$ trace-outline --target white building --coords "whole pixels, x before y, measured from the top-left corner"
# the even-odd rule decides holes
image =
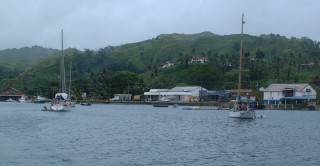
[[[170,89],[152,89],[148,92],[146,92],[144,93],[146,102],[147,101],[167,101],[178,102],[182,102],[199,101],[201,98],[201,91],[202,93],[202,94],[206,94],[207,91],[208,90],[200,86],[186,86],[184,87],[176,87],[169,90]]]
[[[144,91],[145,101],[160,101],[160,100],[162,93],[167,92],[170,90],[168,89],[150,89],[150,91],[149,92],[145,92]]]
[[[208,57],[206,56],[195,56],[191,58],[188,63],[191,64],[203,64],[207,62],[208,62]]]
[[[300,103],[305,102],[311,99],[316,99],[316,95],[317,95],[316,91],[308,84],[304,83],[306,84],[272,84],[265,89],[263,90],[264,102],[266,104],[280,104],[291,103],[296,104]]]
[[[170,61],[168,61],[160,67],[163,69],[164,69],[174,66],[174,63]]]
[[[132,99],[132,94],[114,94],[114,98],[111,99],[111,101],[131,101]]]

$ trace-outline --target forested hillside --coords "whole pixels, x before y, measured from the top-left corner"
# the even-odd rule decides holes
[[[152,88],[171,88],[177,85],[201,85],[209,89],[225,89],[236,88],[238,74],[240,35],[218,35],[208,32],[190,35],[184,34],[174,34],[160,35],[152,39],[136,43],[127,44],[116,47],[111,46],[99,49],[98,51],[89,50],[81,51],[74,49],[69,49],[64,52],[66,56],[66,71],[69,71],[71,62],[72,62],[72,94],[79,96],[85,91],[92,99],[107,99],[115,93],[125,93],[140,94]],[[319,42],[313,41],[307,38],[288,38],[278,35],[271,34],[267,35],[256,36],[244,35],[244,58],[243,87],[256,89],[261,86],[265,87],[272,83],[311,83],[317,87],[319,83],[319,61],[320,53]],[[2,86],[13,86],[29,94],[36,94],[40,92],[50,98],[59,88],[59,58],[62,53],[58,52],[53,56],[46,60],[39,63],[32,68],[20,74],[18,78],[7,80],[2,80]],[[200,57],[208,57],[208,62],[204,64],[189,64],[188,62],[193,56]],[[174,62],[174,66],[166,69],[161,69],[161,65],[168,61]]]
[[[54,49],[50,49],[39,46],[34,46],[30,47],[26,47],[18,49],[12,49],[0,50],[0,80],[5,79],[17,77],[19,73],[20,73],[34,65],[40,61],[46,59],[52,55],[52,54],[57,52],[58,50]]]

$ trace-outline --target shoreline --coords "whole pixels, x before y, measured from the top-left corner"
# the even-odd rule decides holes
[[[178,106],[194,106],[213,107],[220,107],[223,109],[231,107],[229,102],[221,102],[217,101],[211,102],[171,102],[151,101],[89,101],[90,103],[103,104],[113,104],[132,105],[159,105]],[[305,105],[287,104],[279,104],[275,105],[260,105],[256,106],[256,110],[293,110],[312,111],[319,111],[320,109],[316,107],[316,110],[308,110],[306,106]]]

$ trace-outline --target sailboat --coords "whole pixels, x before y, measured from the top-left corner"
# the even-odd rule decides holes
[[[229,112],[229,116],[230,118],[249,119],[255,119],[256,117],[254,109],[254,101],[249,98],[249,100],[247,96],[241,96],[241,80],[242,66],[243,48],[243,24],[245,23],[244,20],[244,14],[242,14],[241,32],[240,49],[239,68],[238,90],[238,95],[232,109],[231,108]]]
[[[55,97],[51,104],[51,111],[70,111],[71,109],[71,102],[68,98],[68,94],[66,92],[65,74],[64,56],[63,49],[63,30],[61,30],[61,34],[62,42],[61,47],[62,45],[62,49],[61,54],[62,52],[60,63],[60,78],[61,92],[56,94],[55,93]]]
[[[86,93],[84,93],[83,92],[82,97],[84,100],[80,102],[80,105],[87,106],[91,106],[91,105],[87,100]]]

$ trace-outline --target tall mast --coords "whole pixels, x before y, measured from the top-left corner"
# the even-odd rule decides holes
[[[71,74],[72,70],[71,71],[72,67],[72,60],[70,63],[70,67],[69,71],[70,69],[69,78],[69,84],[68,95],[71,100],[71,76],[72,72]]]
[[[61,58],[60,69],[61,85],[61,91],[62,93],[66,93],[66,89],[65,74],[65,70],[64,59],[64,55],[63,40],[63,30],[61,30],[61,55],[62,53]]]
[[[244,14],[242,14],[241,30],[240,46],[240,51],[239,66],[239,73],[238,88],[238,96],[240,96],[241,84],[241,79],[242,69],[242,65],[243,49],[243,24],[245,23],[244,20]]]

